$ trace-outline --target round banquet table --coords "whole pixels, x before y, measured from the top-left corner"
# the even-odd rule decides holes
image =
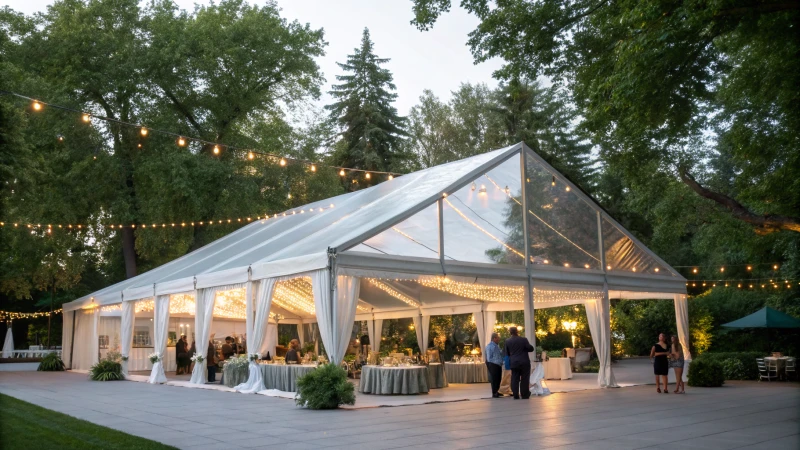
[[[776,366],[779,379],[785,378],[786,374],[785,369],[786,371],[786,364],[789,358],[790,357],[764,357],[764,362],[772,362]]]
[[[431,363],[427,366],[428,370],[427,373],[428,387],[431,389],[436,389],[441,388],[448,387],[448,383],[446,373],[444,367],[441,363]]]
[[[384,395],[399,394],[407,395],[425,393],[429,392],[428,379],[428,368],[424,366],[392,367],[365,365],[362,370],[359,388],[359,392],[370,394],[380,394]]]
[[[485,383],[489,382],[488,377],[488,370],[485,363],[461,363],[445,362],[445,368],[446,376],[449,383],[463,384],[468,383]]]
[[[569,358],[551,358],[548,360],[543,362],[544,368],[544,379],[559,379],[563,380],[572,378],[572,374],[570,360]]]
[[[271,364],[260,364],[259,367],[261,371],[264,387],[266,389],[275,389],[287,392],[296,392],[296,383],[297,379],[316,369],[317,365],[307,365],[289,364],[285,365]]]

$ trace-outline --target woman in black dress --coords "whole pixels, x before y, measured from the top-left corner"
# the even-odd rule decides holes
[[[653,361],[654,371],[658,393],[662,393],[661,386],[661,382],[663,379],[664,389],[663,393],[669,393],[668,388],[668,381],[669,365],[668,356],[670,352],[669,346],[666,342],[666,337],[664,333],[659,334],[658,342],[652,347],[650,356]]]

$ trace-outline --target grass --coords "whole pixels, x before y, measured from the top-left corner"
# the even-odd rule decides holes
[[[16,449],[175,449],[163,444],[98,425],[28,403],[0,393],[0,416],[2,423],[0,427],[0,447],[6,450]]]

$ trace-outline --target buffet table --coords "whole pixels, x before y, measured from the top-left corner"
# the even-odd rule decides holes
[[[571,369],[570,358],[551,358],[548,360],[543,362],[544,368],[544,379],[557,379],[564,380],[573,378]]]
[[[364,365],[362,370],[359,388],[359,392],[370,394],[381,394],[385,395],[398,394],[407,395],[425,393],[429,392],[428,379],[428,368],[424,366],[390,367],[380,366]]]
[[[489,382],[488,377],[488,369],[484,363],[459,363],[447,362],[444,364],[447,380],[448,382],[457,384],[474,383],[485,383]]]
[[[427,377],[427,381],[429,389],[438,389],[448,387],[448,383],[447,378],[444,367],[441,363],[430,363],[428,366]]]

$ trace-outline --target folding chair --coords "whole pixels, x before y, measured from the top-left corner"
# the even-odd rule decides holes
[[[766,380],[769,381],[773,378],[777,378],[777,374],[774,376],[770,375],[766,362],[763,358],[756,358],[756,360],[759,372],[759,382],[764,379],[768,379]]]
[[[786,360],[785,370],[787,381],[791,377],[796,377],[796,362],[795,358],[791,357]]]

